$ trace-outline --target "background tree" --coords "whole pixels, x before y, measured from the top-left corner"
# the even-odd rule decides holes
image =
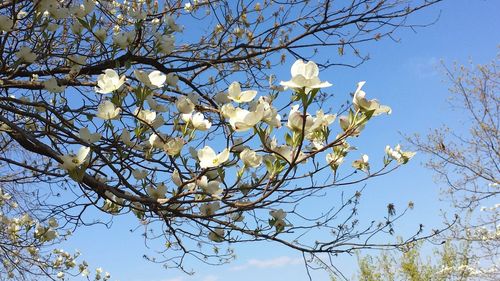
[[[390,108],[366,97],[359,82],[351,103],[338,106],[336,112],[326,108],[331,84],[319,79],[319,70],[336,65],[354,66],[368,59],[357,47],[363,43],[394,37],[397,28],[408,27],[408,16],[440,1],[367,0],[353,1],[343,6],[332,1],[152,1],[42,1],[4,1],[0,6],[0,29],[3,33],[0,43],[0,120],[6,143],[18,144],[24,155],[2,157],[6,169],[19,169],[45,185],[38,185],[36,196],[48,196],[43,204],[68,227],[76,228],[94,222],[86,219],[84,210],[94,206],[111,215],[132,213],[148,228],[144,235],[149,240],[162,239],[159,257],[150,257],[154,261],[181,268],[187,256],[215,264],[228,262],[234,255],[226,243],[271,240],[302,252],[305,260],[314,260],[317,254],[335,255],[364,248],[398,247],[422,234],[419,227],[408,240],[379,243],[374,239],[380,234],[394,232],[394,222],[406,211],[396,214],[394,205],[388,205],[387,215],[366,224],[355,219],[362,190],[344,194],[340,187],[361,183],[373,177],[383,175],[407,162],[414,155],[396,146],[386,148],[387,156],[377,164],[366,155],[352,155],[351,138],[359,136],[371,117],[390,112]],[[281,64],[291,65],[290,56],[297,59],[291,68],[291,80],[277,84],[272,71]],[[309,211],[304,204],[327,194],[335,196],[321,209]],[[331,52],[332,47],[337,49],[330,61],[315,63],[307,60],[322,50]],[[332,128],[337,114],[340,126]],[[316,237],[330,237],[319,242]],[[342,163],[352,159],[352,165]]]
[[[500,85],[500,73],[499,69],[500,55],[491,62],[483,65],[455,66],[453,70],[446,68],[446,73],[452,85],[450,89],[452,108],[461,113],[465,131],[444,126],[435,130],[424,139],[417,136],[409,139],[415,148],[429,155],[430,159],[425,165],[434,171],[439,182],[443,184],[443,196],[445,200],[449,200],[456,209],[459,218],[451,233],[446,234],[453,240],[464,241],[470,244],[469,258],[471,262],[482,275],[476,276],[477,280],[498,280],[500,273],[498,266],[500,243],[499,223],[500,217],[498,199],[500,193],[499,164],[500,155],[499,146],[500,137],[499,132],[500,117],[499,113],[500,103],[499,95]]]
[[[355,279],[361,281],[448,281],[455,280],[466,281],[478,276],[479,272],[469,264],[469,248],[467,243],[457,244],[448,242],[434,248],[434,255],[423,255],[422,242],[417,242],[405,245],[400,252],[390,252],[386,251],[377,257],[369,256],[358,256],[359,271]]]

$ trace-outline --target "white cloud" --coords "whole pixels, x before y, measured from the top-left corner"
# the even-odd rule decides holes
[[[244,270],[250,268],[257,268],[264,269],[280,267],[291,265],[296,265],[301,263],[304,261],[300,258],[293,258],[286,256],[275,257],[277,258],[267,259],[250,259],[245,263],[241,265],[234,266],[229,270],[235,271]]]
[[[176,278],[172,278],[161,280],[164,281],[182,281],[186,280],[182,277],[174,277]]]
[[[426,57],[428,58],[420,57],[411,58],[407,61],[407,65],[413,73],[417,75],[418,77],[423,79],[433,77],[440,75],[440,60],[435,57]]]
[[[206,276],[206,277],[201,280],[203,281],[216,281],[220,279],[216,276],[212,275],[210,275]]]

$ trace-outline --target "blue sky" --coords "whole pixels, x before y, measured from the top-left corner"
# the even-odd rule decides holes
[[[345,68],[330,69],[321,73],[320,77],[334,84],[333,89],[340,101],[348,99],[348,93],[353,91],[358,80],[366,80],[365,90],[368,96],[391,106],[393,110],[392,115],[379,117],[369,124],[362,137],[364,141],[359,144],[360,150],[376,157],[382,154],[386,144],[394,145],[403,140],[400,134],[424,133],[443,124],[458,128],[462,117],[459,112],[451,111],[446,101],[448,94],[448,85],[440,65],[441,59],[448,65],[455,61],[466,63],[470,58],[476,63],[486,63],[496,56],[500,42],[500,0],[448,0],[427,10],[413,18],[414,22],[430,20],[440,15],[439,21],[430,27],[418,29],[414,32],[410,30],[401,30],[398,34],[401,39],[400,43],[384,40],[359,47],[370,54],[371,60],[355,69]],[[306,280],[307,276],[299,254],[272,243],[242,244],[236,246],[237,260],[228,265],[213,267],[195,261],[189,264],[197,273],[190,277],[177,270],[171,269],[165,270],[160,265],[147,262],[141,256],[152,251],[145,248],[140,229],[134,232],[128,230],[137,227],[137,221],[130,217],[121,217],[116,219],[111,230],[98,226],[80,230],[64,246],[65,250],[79,249],[92,266],[100,266],[112,273],[113,280],[130,281],[246,281],[252,280],[293,281]],[[426,159],[419,154],[410,164],[387,176],[370,181],[363,195],[363,203],[360,210],[361,219],[372,220],[371,213],[383,214],[386,204],[390,202],[401,208],[410,200],[415,201],[415,208],[398,226],[406,234],[422,223],[429,229],[440,227],[439,209],[447,208],[446,202],[439,202],[439,186],[432,181],[432,174],[420,165]],[[334,261],[349,277],[356,271],[353,257],[343,256]],[[279,79],[288,79],[289,72],[277,73]],[[324,280],[325,275],[319,274],[317,280]]]

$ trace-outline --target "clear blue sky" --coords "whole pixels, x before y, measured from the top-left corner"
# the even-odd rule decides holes
[[[500,0],[447,0],[412,19],[416,22],[429,20],[441,14],[439,21],[430,27],[418,29],[416,33],[410,30],[401,30],[398,34],[402,41],[398,43],[385,40],[364,46],[364,50],[369,52],[371,60],[355,69],[339,68],[322,72],[320,77],[333,83],[339,100],[346,100],[359,80],[367,80],[365,90],[369,97],[374,97],[393,108],[393,115],[378,118],[369,125],[363,136],[362,151],[374,156],[381,155],[386,144],[394,145],[402,140],[400,134],[423,133],[442,124],[459,127],[460,113],[451,111],[446,102],[448,85],[440,67],[440,59],[449,65],[455,61],[466,63],[470,58],[476,63],[485,63],[495,57],[500,40]],[[240,245],[236,247],[237,260],[229,265],[213,267],[194,262],[190,264],[197,272],[192,278],[174,269],[165,270],[159,265],[144,261],[141,256],[152,251],[145,249],[140,230],[132,233],[127,230],[137,227],[137,221],[132,218],[117,218],[111,230],[98,226],[78,231],[69,242],[64,245],[65,250],[79,249],[92,266],[100,266],[112,273],[112,280],[131,281],[246,281],[252,280],[289,281],[299,281],[308,279],[298,254],[275,244],[265,243]],[[423,222],[429,229],[440,226],[439,210],[446,207],[446,203],[438,201],[439,188],[432,180],[432,174],[421,166],[424,156],[418,155],[413,162],[392,174],[370,182],[363,196],[364,200],[360,211],[362,219],[371,220],[373,213],[383,214],[386,203],[392,202],[401,208],[410,200],[415,201],[415,209],[398,227],[409,232]],[[334,262],[351,277],[356,265],[353,258],[342,256]],[[278,79],[288,79],[289,72],[278,73]]]

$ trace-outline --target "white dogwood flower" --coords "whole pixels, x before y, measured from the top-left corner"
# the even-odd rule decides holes
[[[248,130],[254,127],[257,123],[261,121],[264,115],[264,105],[259,104],[254,112],[239,108],[235,108],[233,111],[229,111],[225,114],[229,117],[229,122],[234,130],[237,132],[243,132]]]
[[[233,101],[239,103],[249,102],[253,100],[257,93],[257,91],[253,90],[241,91],[241,87],[239,82],[235,82],[231,83],[228,89],[228,98]]]
[[[79,137],[83,140],[88,143],[93,143],[98,142],[101,138],[102,137],[100,133],[96,132],[97,133],[91,133],[87,127],[82,127],[79,131]]]
[[[148,73],[144,71],[138,70],[134,70],[134,74],[138,80],[147,86],[151,88],[162,88],[166,82],[167,76],[161,72],[156,70]]]
[[[29,63],[33,63],[36,60],[37,56],[36,54],[32,52],[32,51],[29,47],[23,46],[15,53],[19,60],[20,60],[23,62]]]
[[[182,138],[178,137],[174,138],[172,138],[167,141],[164,145],[163,148],[166,153],[170,156],[174,156],[178,155],[181,151],[184,145],[184,141]]]
[[[282,210],[284,209],[281,209],[277,210],[272,210],[268,213],[275,219],[278,220],[282,220],[286,218],[287,213]]]
[[[14,24],[14,21],[10,18],[9,17],[4,15],[0,15],[0,31],[4,31],[7,32],[12,31],[12,28]]]
[[[364,112],[368,112],[373,111],[373,116],[379,115],[383,113],[391,114],[391,108],[385,105],[381,105],[376,99],[368,100],[365,98],[366,94],[362,89],[362,88],[366,81],[362,81],[357,84],[357,88],[354,94],[353,99],[353,103],[356,110],[360,110]]]
[[[221,153],[217,154],[215,152],[211,147],[207,146],[205,146],[205,147],[197,151],[197,156],[200,162],[200,167],[203,168],[207,168],[216,167],[227,161],[229,158],[229,149],[224,149]]]
[[[48,91],[54,93],[60,93],[65,91],[66,86],[61,86],[59,85],[57,80],[55,77],[51,77],[50,79],[43,82],[44,88]]]
[[[116,71],[111,69],[106,69],[103,74],[99,75],[98,77],[97,86],[94,90],[98,93],[105,94],[110,93],[116,90],[120,89],[125,82],[126,78],[124,74],[120,77]]]
[[[204,131],[210,129],[211,125],[212,125],[210,121],[206,119],[205,118],[203,114],[199,112],[194,112],[190,114],[183,114],[182,113],[181,118],[192,127],[197,130]]]
[[[90,147],[81,146],[77,154],[70,153],[70,154],[60,156],[63,162],[63,163],[60,164],[60,167],[68,171],[74,170],[75,169],[86,162],[88,156],[90,151]]]
[[[319,74],[319,69],[317,65],[313,61],[309,61],[306,63],[300,59],[292,65],[291,70],[292,79],[288,81],[281,81],[280,85],[294,89],[305,88],[313,89],[329,87],[332,85],[328,82],[321,82],[318,76]]]
[[[189,97],[184,96],[180,96],[176,101],[175,104],[178,111],[183,114],[189,114],[193,112],[195,107],[194,103],[193,103]]]
[[[259,155],[254,151],[250,149],[246,148],[240,153],[240,157],[246,167],[251,167],[255,168],[259,166],[262,162],[262,156]]]
[[[196,184],[205,192],[211,195],[218,196],[221,192],[222,194],[222,189],[220,187],[220,182],[215,180],[209,181],[207,176],[202,176],[201,178],[196,181]]]
[[[115,106],[111,101],[107,100],[104,100],[98,107],[96,116],[102,119],[107,120],[116,119],[119,115],[121,112],[121,108]]]

